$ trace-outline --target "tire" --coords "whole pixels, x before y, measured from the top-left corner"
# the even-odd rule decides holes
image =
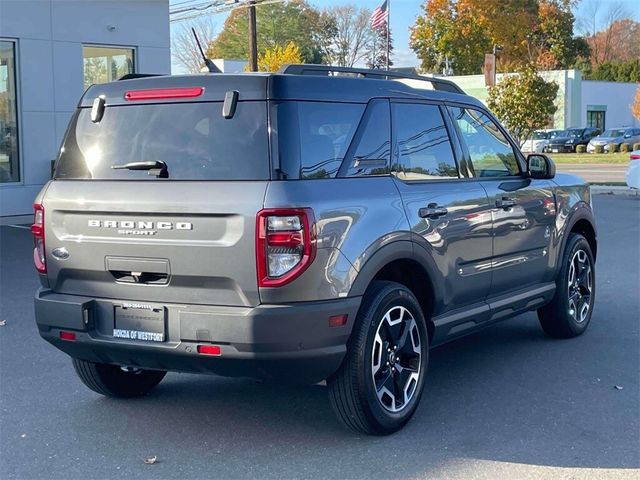
[[[590,245],[582,235],[571,233],[568,239],[563,256],[561,268],[556,281],[556,290],[555,295],[551,302],[538,310],[538,316],[541,327],[547,335],[556,338],[571,338],[583,334],[590,322],[593,311],[596,291],[595,272],[595,264]]]
[[[411,291],[399,283],[375,281],[369,287],[363,298],[348,346],[346,356],[339,370],[327,380],[330,402],[337,416],[343,424],[355,431],[367,434],[380,435],[390,434],[402,428],[412,417],[418,405],[422,394],[428,363],[429,344],[425,319],[419,303]]]
[[[121,398],[128,398],[144,396],[150,392],[166,375],[166,371],[162,371],[135,369],[131,369],[125,370],[119,366],[107,364],[95,363],[76,359],[72,359],[74,368],[81,381],[91,390],[105,396]]]

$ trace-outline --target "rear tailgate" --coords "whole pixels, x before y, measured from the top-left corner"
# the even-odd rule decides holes
[[[48,277],[51,287],[55,292],[107,298],[154,302],[253,306],[259,303],[256,274],[255,247],[255,215],[262,207],[267,181],[237,182],[174,182],[52,181],[44,199]],[[63,247],[68,253],[68,259],[58,259],[50,253]]]

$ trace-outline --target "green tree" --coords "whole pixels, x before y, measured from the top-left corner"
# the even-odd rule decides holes
[[[640,59],[635,60],[606,62],[597,65],[595,69],[589,72],[584,72],[585,79],[592,80],[610,81],[619,82],[640,82]]]
[[[555,82],[548,82],[536,73],[534,65],[528,65],[518,74],[510,75],[503,79],[495,86],[489,89],[488,105],[520,145],[536,130],[546,127],[550,118],[558,108],[554,103],[559,87]]]
[[[291,41],[298,46],[301,56],[305,63],[321,63],[324,59],[322,48],[322,39],[325,34],[323,30],[324,22],[319,12],[308,4],[305,0],[293,0],[285,2],[260,5],[256,6],[257,39],[258,53],[263,55],[267,49],[273,49],[277,46],[284,47]],[[248,33],[248,17],[246,9],[235,9],[228,17],[221,32],[208,46],[207,53],[210,58],[243,59],[248,59],[249,50]]]

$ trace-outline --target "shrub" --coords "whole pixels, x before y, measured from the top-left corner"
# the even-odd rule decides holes
[[[627,143],[622,143],[620,146],[620,152],[625,153],[630,152],[631,150],[631,144]]]
[[[618,150],[618,144],[613,143],[609,143],[608,146],[608,152],[611,153],[616,153]]]
[[[604,146],[602,145],[596,145],[595,148],[594,152],[597,154],[601,154],[604,153]]]
[[[633,149],[634,151],[636,150],[640,150],[640,143],[636,143],[633,145]]]
[[[577,145],[576,148],[576,153],[581,154],[586,152],[586,145]]]

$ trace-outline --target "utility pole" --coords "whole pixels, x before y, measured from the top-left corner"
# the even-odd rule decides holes
[[[255,2],[251,1],[248,8],[249,24],[249,67],[250,71],[255,72],[258,70],[257,59],[257,40],[256,17],[256,11]]]

